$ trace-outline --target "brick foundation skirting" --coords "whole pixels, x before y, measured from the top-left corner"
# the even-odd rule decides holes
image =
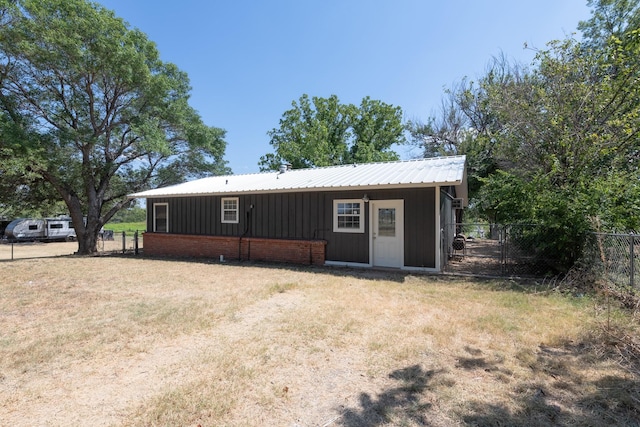
[[[145,233],[143,238],[144,244],[144,253],[153,256],[165,256],[211,258],[219,259],[220,255],[229,260],[245,260],[283,262],[288,263],[314,265],[324,265],[326,241],[322,240],[307,240],[273,239],[250,237],[234,237],[172,234],[164,233]]]

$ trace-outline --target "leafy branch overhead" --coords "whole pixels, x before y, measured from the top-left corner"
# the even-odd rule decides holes
[[[405,142],[401,108],[365,97],[359,107],[352,104],[341,104],[337,96],[332,94],[329,98],[311,97],[305,94],[300,97],[298,102],[294,101],[291,109],[285,112],[280,120],[280,126],[268,132],[274,152],[262,156],[259,163],[261,170],[277,170],[282,163],[289,163],[295,168],[301,168],[395,160],[400,157],[391,149],[394,144],[401,144]]]
[[[0,147],[3,158],[23,163],[24,167],[3,171],[30,188],[41,182],[49,186],[66,205],[73,219],[79,238],[79,251],[84,254],[94,251],[97,232],[117,211],[128,204],[126,193],[151,187],[175,183],[191,177],[228,172],[223,157],[226,145],[223,130],[206,126],[188,103],[190,89],[188,76],[173,64],[161,61],[156,46],[142,33],[99,5],[85,0],[2,0],[0,28],[1,114],[3,125]],[[0,196],[4,199],[14,196],[3,192]]]

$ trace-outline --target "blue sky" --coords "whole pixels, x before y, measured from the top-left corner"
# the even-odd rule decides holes
[[[308,0],[235,1],[171,0],[103,0],[98,2],[135,27],[143,31],[157,45],[163,60],[174,63],[189,75],[192,87],[191,105],[198,111],[207,125],[225,128],[227,145],[226,159],[235,174],[257,172],[260,156],[272,151],[267,132],[277,127],[282,114],[303,94],[324,97],[336,94],[341,102],[357,104],[366,96],[403,108],[405,119],[425,121],[438,110],[444,90],[466,76],[472,80],[482,75],[492,57],[502,55],[529,65],[535,54],[531,47],[542,49],[551,40],[564,38],[576,32],[577,23],[590,17],[585,0],[448,0],[442,1],[414,0]],[[401,147],[397,150],[404,159],[413,156],[408,148]]]

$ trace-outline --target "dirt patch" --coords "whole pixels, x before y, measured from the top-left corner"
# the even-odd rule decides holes
[[[43,258],[73,255],[78,249],[78,242],[31,242],[9,243],[5,241],[0,241],[0,261],[6,261],[22,259]],[[133,252],[133,236],[128,236],[123,244],[121,235],[117,235],[115,240],[99,240],[97,247],[98,253],[102,254],[107,253],[117,253],[122,252],[123,246],[126,252]],[[142,244],[140,237],[139,242],[140,248]]]

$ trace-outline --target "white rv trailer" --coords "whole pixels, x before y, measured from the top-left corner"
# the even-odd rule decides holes
[[[70,217],[60,216],[61,217],[40,219],[24,218],[16,219],[8,224],[4,232],[4,238],[10,241],[71,241],[76,240],[76,233]]]

